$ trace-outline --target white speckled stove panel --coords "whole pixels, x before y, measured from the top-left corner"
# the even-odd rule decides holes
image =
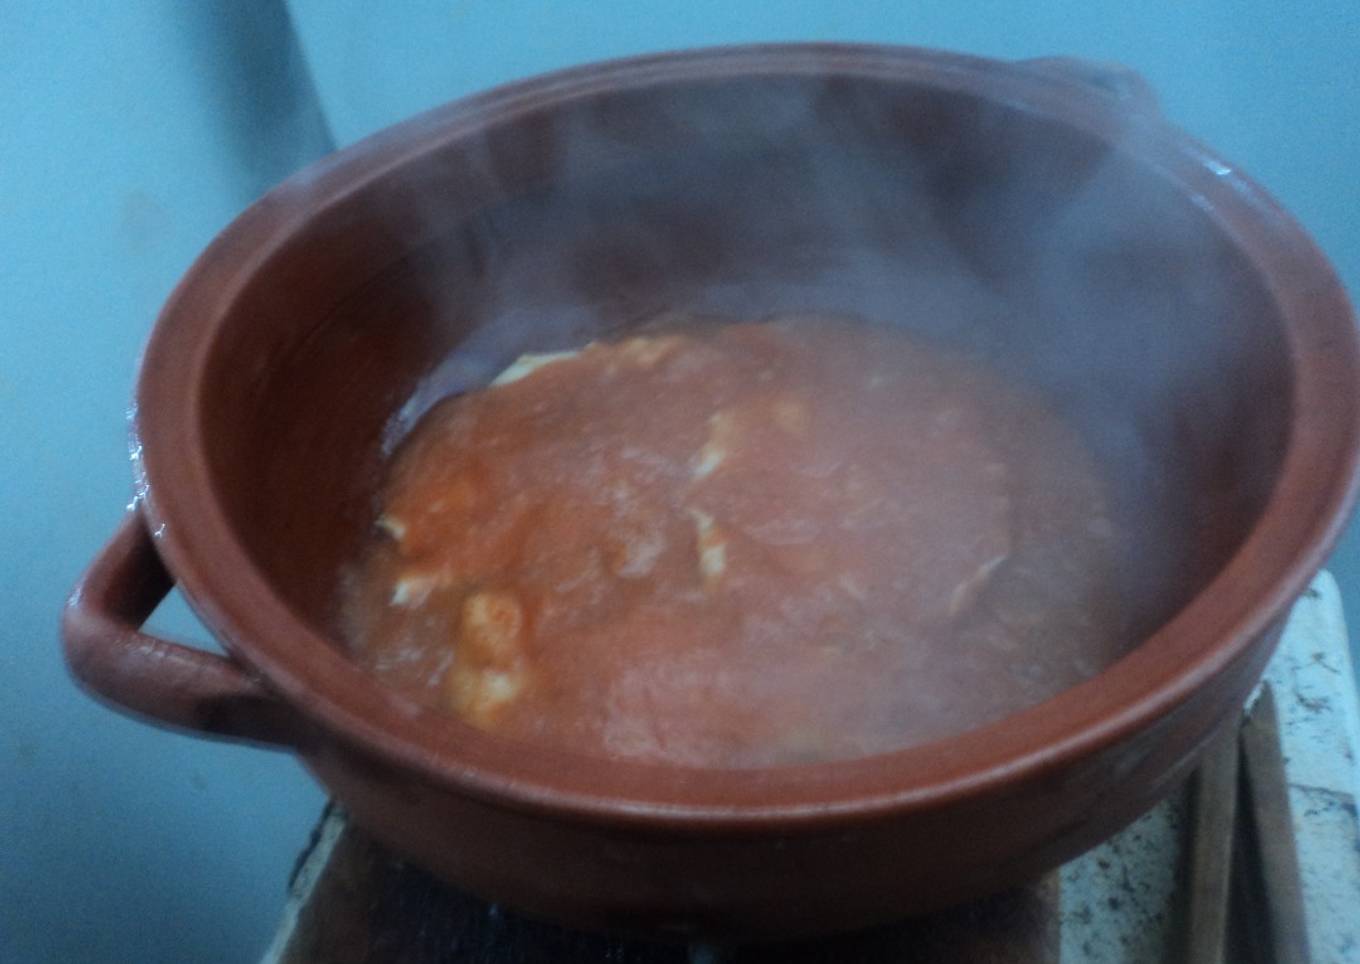
[[[1338,586],[1330,574],[1323,572],[1294,607],[1277,653],[1265,673],[1275,693],[1301,873],[1309,940],[1316,964],[1360,962],[1360,825],[1355,804],[1360,795],[1360,711]],[[1177,869],[1180,864],[1185,797],[1178,793],[1114,838],[1064,867],[1061,874],[1062,962],[1133,964],[1165,960],[1170,955]]]

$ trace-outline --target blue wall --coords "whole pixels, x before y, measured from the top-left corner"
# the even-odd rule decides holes
[[[231,217],[271,184],[328,147],[281,5],[137,0],[98,4],[0,1],[0,454],[0,798],[0,962],[237,962],[256,958],[277,917],[290,868],[323,800],[289,757],[171,736],[113,714],[76,692],[59,661],[55,626],[63,595],[119,519],[131,493],[124,412],[140,347],[162,300],[194,256]],[[205,638],[181,606],[169,606],[155,621],[160,628],[193,639]]]
[[[341,0],[128,0],[95,4],[0,0],[0,453],[0,859],[0,961],[243,961],[258,955],[273,928],[292,861],[320,807],[321,796],[289,758],[166,734],[111,714],[74,691],[59,661],[54,624],[63,594],[118,519],[129,494],[124,412],[140,346],[161,301],[197,251],[238,211],[271,184],[328,149],[330,134],[343,144],[424,107],[501,81],[590,59],[663,48],[749,40],[842,39],[906,42],[1005,57],[1066,53],[1122,61],[1142,71],[1160,92],[1167,114],[1251,171],[1293,209],[1331,255],[1352,290],[1360,290],[1360,91],[1360,5],[1344,0],[1285,5],[1254,0],[1193,0],[1176,4],[955,2],[689,0],[686,4],[625,0],[418,0],[380,5]],[[1360,541],[1352,534],[1334,563],[1353,613],[1360,610]],[[205,641],[182,606],[170,604],[155,618],[158,629]]]

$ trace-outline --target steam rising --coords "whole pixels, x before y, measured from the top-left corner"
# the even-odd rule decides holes
[[[1200,206],[1186,200],[1168,177],[1131,160],[1162,148],[1164,122],[1111,102],[1087,133],[1044,118],[1042,103],[1001,105],[912,82],[836,76],[752,77],[736,82],[687,82],[662,95],[645,88],[577,99],[548,110],[528,110],[452,151],[438,179],[393,187],[388,200],[437,238],[416,277],[446,328],[451,352],[422,378],[388,429],[389,452],[440,399],[486,385],[521,355],[537,353],[528,368],[631,327],[691,317],[750,320],[785,314],[827,314],[904,328],[1037,385],[1105,466],[1116,525],[1126,548],[1125,588],[1134,601],[1130,643],[1169,617],[1232,551],[1268,490],[1283,449],[1289,385],[1271,357],[1283,349],[1269,319],[1270,300]]]

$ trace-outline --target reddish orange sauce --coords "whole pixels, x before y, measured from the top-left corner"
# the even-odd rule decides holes
[[[842,758],[889,750],[1000,717],[1092,674],[1119,654],[1121,620],[1112,586],[1114,535],[1098,473],[1076,436],[1035,397],[974,362],[892,331],[853,323],[810,319],[675,330],[590,346],[511,382],[448,400],[424,418],[396,456],[383,491],[374,543],[360,570],[349,620],[358,653],[385,680],[488,731],[588,752],[696,765],[757,766]]]

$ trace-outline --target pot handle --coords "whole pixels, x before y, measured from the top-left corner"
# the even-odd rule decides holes
[[[1017,61],[1022,68],[1044,74],[1071,85],[1090,89],[1123,108],[1143,113],[1158,113],[1160,108],[1157,95],[1151,85],[1140,73],[1122,64],[1067,56],[1047,56]]]
[[[276,747],[298,748],[306,738],[309,725],[233,659],[141,633],[140,628],[175,583],[160,558],[140,508],[133,508],[87,570],[69,598],[62,615],[61,627],[65,656],[70,672],[87,690],[119,710],[161,725],[201,734]]]

